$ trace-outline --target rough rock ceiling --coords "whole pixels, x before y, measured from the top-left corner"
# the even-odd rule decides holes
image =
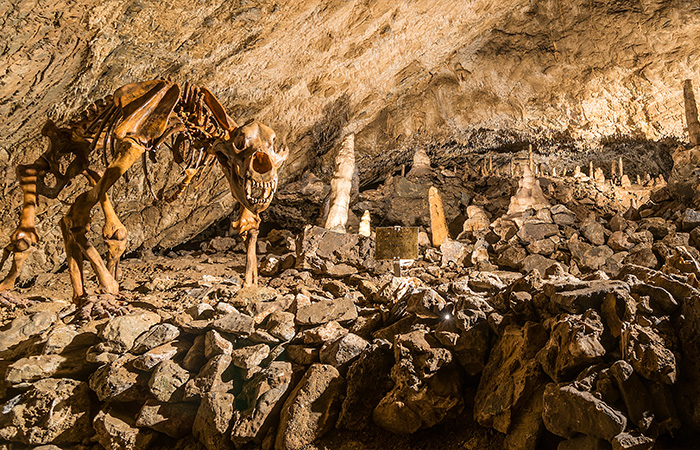
[[[10,211],[0,222],[3,242],[13,226],[20,201],[12,166],[36,159],[43,145],[37,135],[47,115],[59,122],[125,83],[161,76],[207,85],[222,101],[236,121],[254,117],[276,128],[288,141],[292,155],[282,177],[292,179],[327,155],[344,133],[355,132],[361,179],[373,180],[386,162],[407,160],[411,146],[450,140],[467,152],[485,145],[497,146],[502,133],[515,133],[523,140],[577,139],[592,147],[601,138],[617,137],[655,140],[667,137],[685,139],[681,81],[689,77],[700,87],[697,39],[700,34],[700,5],[692,0],[547,1],[505,0],[385,2],[343,1],[305,2],[179,0],[173,2],[65,0],[53,1],[0,1],[0,118],[0,168],[3,211]],[[223,181],[213,182],[181,204],[167,209],[149,200],[137,168],[130,178],[115,188],[113,196],[131,231],[130,246],[170,246],[198,232],[230,211],[232,200]],[[65,206],[49,203],[39,225],[48,234]],[[137,225],[150,217],[160,218],[147,228]],[[43,259],[55,260],[50,251]]]

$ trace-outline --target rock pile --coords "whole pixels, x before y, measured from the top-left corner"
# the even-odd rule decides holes
[[[682,427],[700,428],[700,264],[700,213],[690,209],[674,215],[662,204],[616,214],[576,213],[562,204],[500,216],[489,224],[489,213],[474,206],[458,240],[445,240],[440,249],[426,248],[405,277],[394,277],[386,264],[373,261],[373,238],[309,226],[295,239],[289,232],[273,232],[261,246],[266,252],[260,270],[267,287],[243,290],[235,279],[208,280],[205,299],[184,311],[173,312],[134,302],[128,315],[82,324],[72,323],[74,309],[62,303],[38,303],[0,330],[1,383],[0,449],[13,449],[52,445],[59,448],[104,449],[158,448],[161,436],[188,441],[191,448],[217,449],[251,447],[282,450],[304,449],[332,429],[363,430],[376,425],[392,433],[407,434],[432,427],[471,408],[477,423],[505,434],[505,449],[536,449],[545,435],[561,450],[586,448],[651,449],[656,439]],[[155,277],[148,285],[154,292],[164,280]],[[172,281],[162,289],[176,291]]]

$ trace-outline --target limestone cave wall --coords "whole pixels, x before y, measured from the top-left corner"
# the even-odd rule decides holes
[[[15,164],[34,161],[45,145],[38,133],[47,117],[60,122],[79,112],[84,106],[127,83],[161,76],[208,86],[238,122],[254,117],[275,128],[293,151],[282,173],[283,182],[295,179],[311,168],[323,176],[337,141],[346,133],[355,133],[361,184],[376,180],[410,158],[414,147],[450,141],[462,153],[534,141],[544,153],[562,139],[574,143],[573,149],[591,150],[610,140],[687,140],[682,107],[682,80],[690,79],[700,87],[700,49],[696,44],[700,31],[700,4],[693,0],[566,0],[381,1],[213,1],[179,0],[165,3],[140,0],[60,0],[53,2],[7,0],[0,2],[0,203],[0,245],[5,245],[18,217],[21,195],[13,173]],[[149,196],[138,163],[110,194],[130,231],[129,248],[169,247],[185,241],[232,211],[233,201],[218,169],[201,187],[176,204],[160,205]],[[41,203],[38,227],[44,239],[29,265],[56,268],[63,260],[57,222],[73,195],[86,186],[78,184],[66,190],[59,201]],[[167,154],[158,156],[156,189],[176,185],[179,176]]]

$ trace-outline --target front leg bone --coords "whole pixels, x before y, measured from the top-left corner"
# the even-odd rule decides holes
[[[256,249],[258,233],[258,229],[252,229],[247,232],[247,243],[246,266],[244,287],[257,286],[258,280],[258,273]]]
[[[232,223],[232,226],[237,229],[238,233],[245,237],[247,246],[245,279],[243,287],[253,286],[257,286],[258,278],[258,274],[256,248],[259,229],[260,219],[259,215],[252,212],[241,205],[240,212],[238,220]]]
[[[0,292],[13,288],[18,277],[22,266],[29,254],[31,249],[38,241],[38,236],[35,227],[35,218],[37,202],[37,180],[46,173],[48,167],[45,161],[41,158],[32,165],[18,165],[17,170],[17,175],[23,194],[23,204],[19,224],[10,237],[10,242],[4,250],[1,267],[11,252],[13,258],[12,265],[7,275],[0,285]]]

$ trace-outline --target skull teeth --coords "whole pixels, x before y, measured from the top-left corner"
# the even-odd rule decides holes
[[[277,186],[277,181],[275,180],[267,182],[259,182],[247,177],[245,183],[246,200],[251,204],[262,204],[270,202]]]

